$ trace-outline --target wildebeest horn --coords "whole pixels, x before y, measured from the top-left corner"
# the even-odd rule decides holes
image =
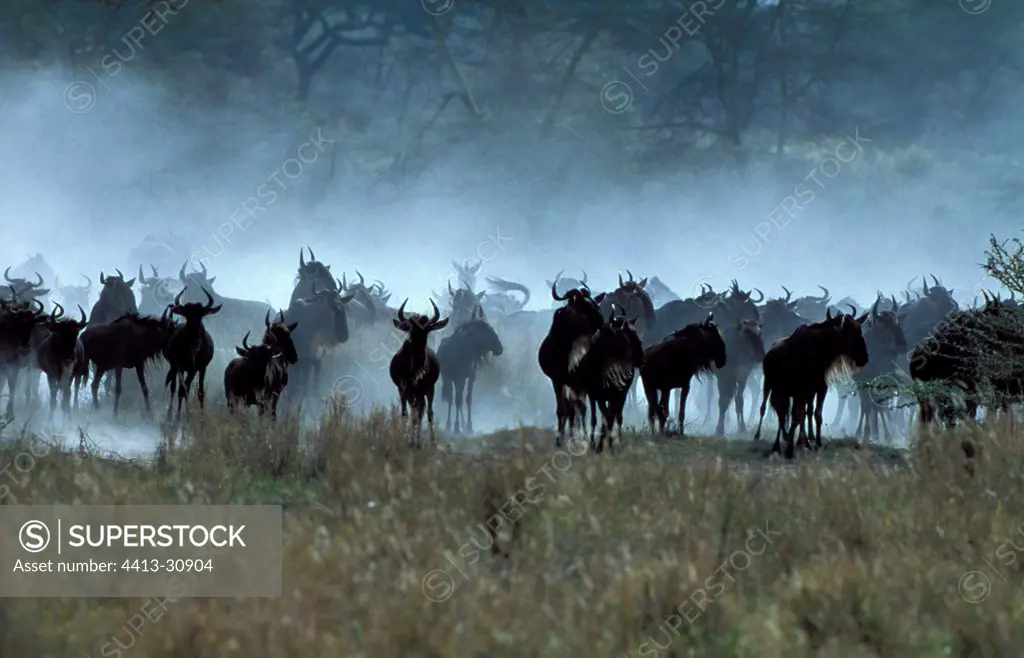
[[[265,319],[265,326],[268,327],[270,326],[270,310],[269,308],[266,312]]]
[[[15,289],[13,285],[8,285],[9,290],[10,288],[11,294],[11,300],[12,302],[16,302],[18,298],[17,290]]]
[[[305,269],[306,265],[304,259],[304,249],[300,247],[300,259],[299,264],[300,270]]]
[[[455,293],[451,285],[450,281],[449,279],[447,283],[449,293],[454,299]]]
[[[474,274],[479,271],[482,265],[482,261],[474,265],[468,265],[466,269],[470,274]]]
[[[341,287],[342,292],[343,291],[347,291],[347,283],[346,274],[343,272]]]
[[[764,300],[765,296],[764,293],[757,288],[754,288],[753,291],[755,291],[760,295],[759,299],[755,300],[751,300],[752,302],[756,304],[760,303]],[[750,293],[748,293],[748,296],[750,296]]]
[[[55,320],[61,318],[64,314],[64,310],[62,306],[58,303],[54,301],[54,308],[50,315],[51,319]]]
[[[629,281],[632,282],[634,281],[634,277],[631,272],[631,271],[627,269],[627,273],[629,277]]]
[[[588,279],[587,274],[585,270],[581,270],[582,272],[582,276],[581,283],[586,284]]]
[[[856,307],[851,304],[847,304],[851,309],[851,316],[856,316],[857,311]]]
[[[340,292],[342,290],[341,285],[342,285],[341,281],[336,278],[335,277],[335,281],[338,287],[338,291]]]
[[[154,265],[150,265],[153,275],[154,278],[159,278],[159,274],[157,269]]]
[[[204,278],[209,278],[207,277],[208,273],[207,268],[201,259],[199,264]]]
[[[4,272],[4,277],[6,281],[11,282],[15,282],[9,277],[9,273],[12,266],[8,266]]]
[[[934,274],[930,274],[934,282],[935,286],[940,286],[941,288],[941,284]]]
[[[182,289],[173,300],[173,305],[179,305],[182,297],[187,289],[187,285],[182,288]]]
[[[103,271],[101,271],[100,274],[100,278],[99,278],[101,285],[104,284],[105,284],[106,280]]]
[[[312,248],[307,246],[307,248],[310,254],[311,260],[312,261],[316,261],[315,253],[313,252]]]
[[[148,284],[145,278],[142,265],[140,263],[139,267],[138,278],[140,282],[144,285]]]
[[[876,300],[872,307],[871,312],[871,316],[873,319],[878,317],[878,305],[882,298],[880,294],[876,299]]]
[[[250,348],[247,343],[248,338],[251,332],[247,331],[245,335],[243,336],[242,345],[246,350],[249,350]]]
[[[119,269],[115,268],[115,270],[118,274],[118,275],[122,280],[124,279],[124,275],[123,274]]]
[[[624,308],[613,302],[612,301],[611,306],[612,313],[611,314],[611,319],[614,319],[618,314],[618,317],[625,317],[626,312]]]
[[[922,277],[923,281],[923,289],[925,295],[929,294],[929,290],[927,282],[927,277],[925,276],[926,277]]]
[[[824,294],[819,300],[820,301],[826,301],[830,299],[830,294],[827,288],[824,287],[819,285],[818,287],[822,290]]]
[[[785,301],[789,302],[792,296],[792,292],[788,290],[785,286],[781,286],[783,290],[784,290],[786,294]]]
[[[564,301],[569,295],[563,296],[558,295],[556,286],[561,276],[564,271],[564,269],[558,273],[554,279],[551,284],[551,292],[552,296],[555,301]]]
[[[79,324],[84,326],[87,322],[87,317],[85,312],[81,305],[79,305],[81,304],[77,305],[80,311],[81,319],[79,322]]]
[[[430,322],[431,325],[435,324],[440,318],[440,311],[436,304],[432,298],[430,298],[430,302],[433,309],[433,316]]]
[[[464,271],[463,270],[462,266],[453,259],[452,264],[456,271],[460,272]]]
[[[179,280],[183,282],[186,282],[186,278],[185,269],[187,262],[183,263],[179,271]]]
[[[34,287],[41,287],[43,284],[43,279],[40,274],[36,271],[36,277],[37,275],[38,282],[34,284]]]
[[[899,305],[894,295],[895,294],[891,295],[892,308],[892,312],[895,314],[897,312]]]
[[[398,319],[403,322],[406,321],[406,317],[404,313],[404,309],[408,301],[407,297],[400,306],[398,310]]]
[[[619,286],[622,287],[624,284],[622,276],[620,271],[620,273],[618,275]]]
[[[363,276],[359,271],[360,270],[356,270],[356,272],[358,276],[360,281],[360,285],[365,287],[365,280]]]

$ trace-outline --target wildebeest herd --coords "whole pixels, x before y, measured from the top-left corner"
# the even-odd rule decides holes
[[[113,372],[105,387],[117,415],[125,368],[136,372],[147,414],[151,410],[146,366],[157,362],[166,368],[167,421],[180,417],[194,387],[200,408],[205,404],[207,377],[218,341],[240,341],[222,375],[228,409],[252,405],[276,419],[280,400],[300,402],[317,395],[325,357],[349,340],[350,326],[367,327],[389,322],[402,336],[388,368],[403,418],[411,417],[411,440],[418,445],[424,416],[434,440],[434,399],[438,382],[456,433],[472,430],[473,387],[480,364],[505,352],[500,335],[541,336],[535,360],[553,390],[558,445],[578,431],[585,436],[587,403],[590,408],[590,441],[598,453],[621,440],[624,411],[644,393],[649,431],[683,436],[688,398],[693,383],[706,383],[707,410],[718,392],[717,434],[723,435],[731,401],[740,433],[748,430],[743,395],[761,399],[756,441],[769,404],[779,424],[772,450],[792,459],[796,444],[812,450],[822,445],[823,406],[830,386],[842,389],[837,424],[849,399],[859,401],[860,415],[856,433],[867,438],[889,437],[902,402],[913,398],[924,422],[938,418],[948,426],[979,412],[1004,412],[1024,394],[1019,372],[1024,362],[1024,324],[1016,300],[984,294],[984,301],[962,309],[934,275],[894,295],[881,294],[864,308],[848,297],[833,303],[830,292],[798,298],[787,288],[775,299],[733,281],[728,289],[717,291],[705,284],[697,298],[681,299],[656,277],[637,279],[628,270],[614,290],[593,294],[586,280],[557,276],[548,283],[554,308],[550,311],[525,310],[531,292],[521,283],[488,277],[489,291],[476,290],[477,265],[454,263],[459,284],[442,293],[447,318],[432,298],[430,315],[407,312],[408,298],[396,309],[388,305],[391,294],[382,282],[337,275],[310,250],[300,250],[298,273],[288,307],[278,310],[263,302],[228,298],[217,293],[205,265],[166,279],[151,265],[149,278],[140,264],[137,277],[99,272],[98,299],[90,305],[92,278],[82,275],[87,285],[62,285],[55,274],[51,289],[40,274],[13,276],[7,267],[0,293],[0,394],[7,385],[6,417],[14,418],[20,381],[25,381],[25,405],[34,404],[40,373],[49,385],[51,420],[59,403],[66,418],[77,408],[80,385],[89,382],[93,408],[99,408],[102,376]],[[668,404],[673,391],[679,391],[678,421],[673,429]],[[249,344],[253,330],[263,332],[260,342]]]

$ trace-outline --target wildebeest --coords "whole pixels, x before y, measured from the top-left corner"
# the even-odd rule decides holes
[[[31,354],[30,340],[34,330],[45,315],[45,311],[42,303],[34,299],[24,302],[20,301],[16,293],[11,289],[11,297],[6,300],[0,300],[0,392],[6,381],[9,393],[6,410],[7,418],[12,418],[14,414],[14,403],[19,373],[25,365]],[[31,307],[38,306],[38,311]]]
[[[463,400],[463,392],[465,388],[466,418],[465,427],[467,432],[472,432],[472,393],[478,365],[489,353],[499,357],[503,352],[503,346],[496,332],[478,311],[471,320],[457,327],[453,333],[442,340],[436,352],[442,381],[442,400],[448,404],[448,415],[446,423],[446,431],[451,430],[451,419],[453,392],[456,413],[454,433],[459,434],[461,427]]]
[[[140,264],[137,279],[140,285],[140,301],[138,305],[140,314],[156,316],[162,313],[167,306],[172,304],[174,299],[185,287],[179,282],[169,277],[160,277],[157,267],[151,265],[152,275],[148,280],[144,275],[142,266]]]
[[[44,297],[50,293],[50,289],[43,287],[44,282],[42,277],[39,273],[35,273],[37,280],[36,282],[30,281],[24,278],[14,277],[10,276],[11,267],[7,267],[4,273],[4,278],[8,285],[0,288],[0,300],[11,300],[16,299],[26,301],[34,299],[42,301]]]
[[[312,296],[315,290],[322,291],[340,289],[340,284],[330,272],[331,266],[316,260],[314,253],[309,247],[310,261],[304,261],[304,250],[300,249],[299,267],[294,288],[289,302],[290,306],[300,299]]]
[[[888,310],[880,310],[883,298],[879,295],[862,327],[862,331],[869,355],[869,363],[854,374],[853,381],[856,387],[860,411],[858,423],[855,433],[859,434],[863,426],[865,438],[879,437],[879,419],[885,428],[886,438],[891,436],[886,420],[887,407],[898,387],[896,383],[897,360],[908,352],[908,345],[900,324],[899,307],[893,295]],[[841,396],[834,426],[839,425],[846,399]]]
[[[553,288],[557,291],[562,291],[567,292],[571,290],[576,290],[589,289],[587,282],[588,277],[585,271],[582,271],[582,279],[576,279],[569,277],[562,277],[560,272],[555,281],[546,281],[546,287]],[[556,309],[562,307],[561,303],[554,301],[551,306]]]
[[[85,308],[90,308],[89,298],[91,290],[92,283],[90,278],[84,274],[80,276],[88,282],[85,286],[61,285],[59,280],[59,276],[54,279],[54,288],[58,294],[64,308],[72,308],[79,305]]]
[[[66,418],[70,415],[71,397],[71,386],[75,371],[76,357],[81,357],[77,350],[79,334],[88,322],[84,309],[79,305],[81,319],[77,321],[71,318],[64,318],[64,309],[57,303],[50,315],[40,326],[45,329],[46,335],[35,351],[36,365],[46,376],[50,394],[50,414],[52,419],[56,408],[58,390],[62,395],[62,408]]]
[[[605,438],[608,437],[610,451],[614,452],[616,439],[621,440],[624,406],[637,369],[644,365],[644,352],[642,343],[636,329],[637,318],[626,319],[624,309],[615,304],[611,309],[612,317],[597,329],[590,342],[589,348],[576,365],[569,368],[569,394],[571,399],[589,399],[591,410],[591,444],[597,453],[603,452]],[[600,439],[594,444],[598,408],[602,418]]]
[[[555,396],[558,431],[556,438],[556,447],[561,447],[567,420],[572,434],[575,428],[576,416],[580,417],[581,427],[585,427],[585,408],[581,401],[569,399],[567,388],[570,369],[574,369],[589,348],[591,339],[604,322],[599,306],[605,297],[604,293],[591,297],[589,287],[569,289],[565,294],[559,296],[553,282],[551,289],[552,298],[557,302],[568,302],[555,311],[549,330],[538,349],[538,361],[542,371],[551,381]]]
[[[830,311],[826,311],[826,321],[804,326],[770,348],[763,361],[763,387],[759,423],[753,440],[759,440],[766,407],[770,401],[779,424],[772,452],[781,452],[780,436],[786,435],[785,459],[794,458],[794,435],[799,427],[801,444],[807,443],[804,421],[809,405],[814,403],[815,416],[819,419],[830,377],[838,370],[848,369],[851,361],[856,367],[864,367],[868,362],[868,352],[862,333],[861,324],[867,317],[866,313],[858,318],[845,314],[832,317]]]
[[[475,290],[476,284],[476,276],[482,267],[483,261],[478,259],[474,264],[472,259],[466,258],[461,264],[452,259],[452,263],[459,281],[471,290]]]
[[[669,412],[669,400],[672,389],[681,389],[678,419],[679,435],[684,437],[685,407],[693,377],[711,372],[712,364],[719,369],[727,364],[726,346],[710,312],[706,319],[702,322],[690,324],[645,350],[643,364],[639,371],[648,406],[648,421],[653,435],[655,416],[659,422],[659,431],[664,435],[668,434],[666,430]]]
[[[717,293],[707,284],[703,284],[701,288],[701,295],[695,298],[669,301],[656,309],[654,326],[648,329],[644,337],[645,345],[649,346],[655,344],[679,330],[690,325],[701,323],[709,312],[713,312],[720,302],[721,295]]]
[[[204,408],[205,396],[205,379],[206,371],[214,356],[214,340],[203,325],[203,319],[220,312],[223,306],[214,304],[214,299],[208,290],[202,289],[207,299],[206,304],[191,302],[182,304],[182,297],[188,292],[186,287],[175,298],[169,310],[172,315],[178,315],[185,319],[184,324],[178,326],[168,341],[163,353],[169,367],[165,380],[165,386],[169,386],[170,392],[166,419],[171,420],[175,394],[177,393],[177,417],[180,418],[183,404],[189,396],[193,380],[198,376],[197,387],[197,397],[200,408]]]
[[[290,305],[286,312],[287,317],[297,322],[298,326],[292,336],[298,354],[293,387],[300,399],[314,391],[319,384],[323,359],[329,352],[350,339],[345,306],[354,298],[352,294],[341,296],[339,292],[341,288],[340,281],[333,286],[323,290],[314,285],[307,297],[298,299]]]
[[[238,358],[232,360],[225,369],[224,384],[228,407],[233,411],[240,402],[247,406],[257,406],[261,416],[269,410],[272,419],[276,419],[279,399],[288,382],[288,366],[295,363],[298,358],[290,333],[295,330],[297,323],[285,325],[283,314],[279,314],[279,320],[271,324],[267,315],[263,342],[255,347],[247,344],[249,333],[244,334],[241,347],[236,347]]]
[[[933,275],[931,276],[936,285],[929,287],[925,277],[922,285],[923,296],[903,306],[900,312],[902,326],[909,345],[913,346],[918,344],[928,336],[952,314],[958,310],[959,306],[952,296],[952,291],[940,285],[937,278]]]
[[[102,324],[111,322],[127,314],[138,314],[139,311],[133,289],[135,278],[126,281],[120,270],[115,270],[118,274],[114,276],[106,276],[101,270],[99,279],[102,286],[98,300],[93,306],[90,313],[88,322],[91,328]]]
[[[407,338],[391,360],[389,374],[399,393],[402,418],[407,418],[409,406],[412,413],[412,426],[411,442],[419,444],[423,413],[426,412],[431,440],[436,442],[433,406],[436,383],[440,375],[440,366],[437,355],[426,345],[430,332],[442,330],[449,322],[450,317],[440,321],[440,311],[432,299],[433,316],[429,318],[420,314],[405,315],[404,310],[407,298],[399,308],[393,323],[397,329],[407,334]]]
[[[143,396],[147,415],[151,412],[148,387],[145,377],[145,364],[160,359],[167,344],[177,327],[166,312],[159,318],[134,314],[125,315],[110,322],[88,326],[79,336],[86,362],[94,367],[94,375],[91,384],[94,408],[98,408],[98,389],[101,378],[108,371],[115,370],[115,396],[113,411],[117,416],[122,387],[122,373],[125,368],[135,369]],[[76,372],[76,376],[82,377],[84,373]]]
[[[386,310],[386,303],[378,298],[374,293],[374,286],[366,286],[364,277],[357,269],[356,271],[359,281],[349,284],[343,272],[340,292],[352,294],[354,303],[347,310],[349,319],[355,327],[373,325],[378,319],[380,312]]]
[[[54,279],[56,273],[41,253],[35,253],[21,263],[11,268],[11,276],[15,279],[27,279],[33,276],[44,280],[51,281]]]
[[[470,321],[477,316],[478,310],[482,318],[484,314],[481,303],[487,291],[476,293],[464,283],[457,289],[453,289],[449,281],[448,288],[451,323],[453,330],[462,324]]]
[[[759,311],[762,321],[762,339],[765,344],[769,345],[791,334],[800,326],[809,322],[807,319],[801,317],[796,311],[798,301],[791,299],[793,293],[783,286],[786,296],[785,298],[770,299],[766,301]]]
[[[743,396],[751,376],[765,358],[765,349],[759,323],[755,320],[747,318],[736,320],[728,324],[723,323],[718,326],[726,346],[728,361],[725,365],[714,372],[717,384],[718,402],[718,419],[715,434],[725,435],[725,420],[730,400],[734,405],[739,432],[746,432],[746,422],[743,414],[744,402]],[[710,412],[711,394],[708,398]]]

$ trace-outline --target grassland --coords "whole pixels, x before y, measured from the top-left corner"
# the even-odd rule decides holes
[[[665,440],[627,434],[621,454],[554,453],[549,431],[528,429],[411,451],[395,418],[383,412],[351,419],[337,399],[318,428],[306,430],[288,419],[271,428],[215,410],[193,417],[181,438],[149,464],[105,460],[79,448],[78,439],[40,459],[16,482],[10,482],[5,504],[282,504],[285,511],[284,585],[281,599],[185,599],[169,604],[160,618],[134,630],[126,622],[148,602],[144,599],[3,599],[2,656],[118,656],[115,638],[129,655],[150,657],[275,656],[645,656],[737,656],[1010,656],[1024,645],[1020,583],[1021,559],[1005,543],[1023,544],[1022,447],[1020,429],[1004,426],[919,437],[909,452],[838,442],[788,465],[763,457],[765,445],[717,439]],[[0,453],[0,463],[8,465],[32,437],[22,436]],[[982,447],[968,471],[960,441],[967,439]],[[503,512],[494,540],[482,531],[483,524]]]

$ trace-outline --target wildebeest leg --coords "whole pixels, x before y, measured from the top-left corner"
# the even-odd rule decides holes
[[[774,443],[771,452],[773,454],[782,452],[780,440],[785,433],[788,438],[787,426],[789,414],[789,399],[782,395],[773,391],[770,396],[770,403],[776,415],[778,426]]]
[[[749,380],[749,372],[746,378],[741,377],[741,381],[737,382],[735,389],[734,405],[737,417],[738,429],[740,433],[746,433],[747,429],[743,412],[744,410],[744,397],[746,390],[747,381]]]
[[[692,381],[688,379],[680,389],[680,394],[678,416],[678,433],[681,438],[685,436],[685,409]],[[662,424],[662,428],[663,434],[669,411],[667,403],[667,395]]]
[[[113,409],[113,414],[116,419],[119,407],[119,402],[122,391],[122,381],[123,369],[122,367],[115,368],[114,397],[115,397]]]
[[[563,386],[558,382],[553,380],[552,384],[554,391],[556,404],[557,430],[555,445],[556,448],[561,447],[564,436],[566,418],[565,413],[565,406],[563,400]]]
[[[716,373],[713,377],[709,377],[704,380],[704,385],[706,388],[706,408],[704,420],[701,426],[707,426],[711,421],[713,410],[713,398],[716,386],[717,386],[719,377]]]
[[[466,402],[466,427],[467,433],[473,433],[472,414],[472,404],[473,390],[475,379],[475,370],[471,370],[467,381]]]
[[[50,393],[50,420],[52,423],[53,420],[57,403],[58,381],[55,377],[47,373],[46,377]]]
[[[173,366],[169,365],[169,369],[165,379],[165,386],[169,386],[169,398],[166,418],[168,422],[172,421],[174,404],[177,397],[178,378],[177,371]]]
[[[446,432],[450,432],[451,428],[453,401],[452,391],[455,387],[452,378],[442,375],[441,384],[442,382],[442,400],[447,402]]]
[[[792,409],[792,419],[787,437],[784,457],[787,459],[793,459],[795,455],[794,444],[794,437],[799,431],[799,437],[796,442],[802,446],[807,447],[808,443],[805,428],[808,401],[803,395],[794,397],[794,401]]]
[[[434,412],[433,405],[435,392],[433,387],[426,392],[426,407],[428,427],[432,443],[436,444],[437,440],[434,421]]]
[[[99,408],[98,401],[98,391],[102,377],[105,373],[105,371],[100,369],[97,365],[94,372],[94,376],[90,386],[94,410]]]
[[[596,403],[600,407],[601,417],[601,427],[600,436],[594,449],[596,454],[600,454],[603,453],[605,440],[607,436],[609,428],[609,421],[606,406],[602,400]]]
[[[820,390],[816,398],[814,410],[815,434],[815,438],[816,448],[822,448],[822,441],[821,436],[823,420],[823,408],[827,393],[827,388]]]
[[[466,380],[459,379],[454,383],[455,395],[455,419],[454,430],[455,434],[459,434],[461,427],[462,410],[463,404],[463,388]],[[451,401],[449,399],[449,418],[450,420]]]
[[[758,401],[760,393],[760,383],[757,376],[756,377],[753,373],[748,376],[746,384],[747,388],[751,395],[752,402],[751,411],[751,415],[747,422],[751,424],[755,422],[757,415]]]
[[[664,392],[657,389],[650,383],[646,380],[642,380],[643,388],[648,408],[647,413],[649,428],[652,435],[655,433],[655,417],[659,417],[659,425],[663,434],[664,426],[660,421],[661,413],[661,404],[659,398]]]
[[[720,373],[717,377],[719,398],[718,403],[719,413],[716,431],[716,435],[721,436],[725,436],[725,418],[729,403],[736,393],[737,385],[738,382],[733,378]]]
[[[204,367],[198,371],[197,394],[200,409],[204,409],[205,393],[205,376],[206,368]]]
[[[152,413],[151,408],[148,386],[145,377],[145,365],[140,363],[135,369],[144,401],[145,414],[148,416]]]

